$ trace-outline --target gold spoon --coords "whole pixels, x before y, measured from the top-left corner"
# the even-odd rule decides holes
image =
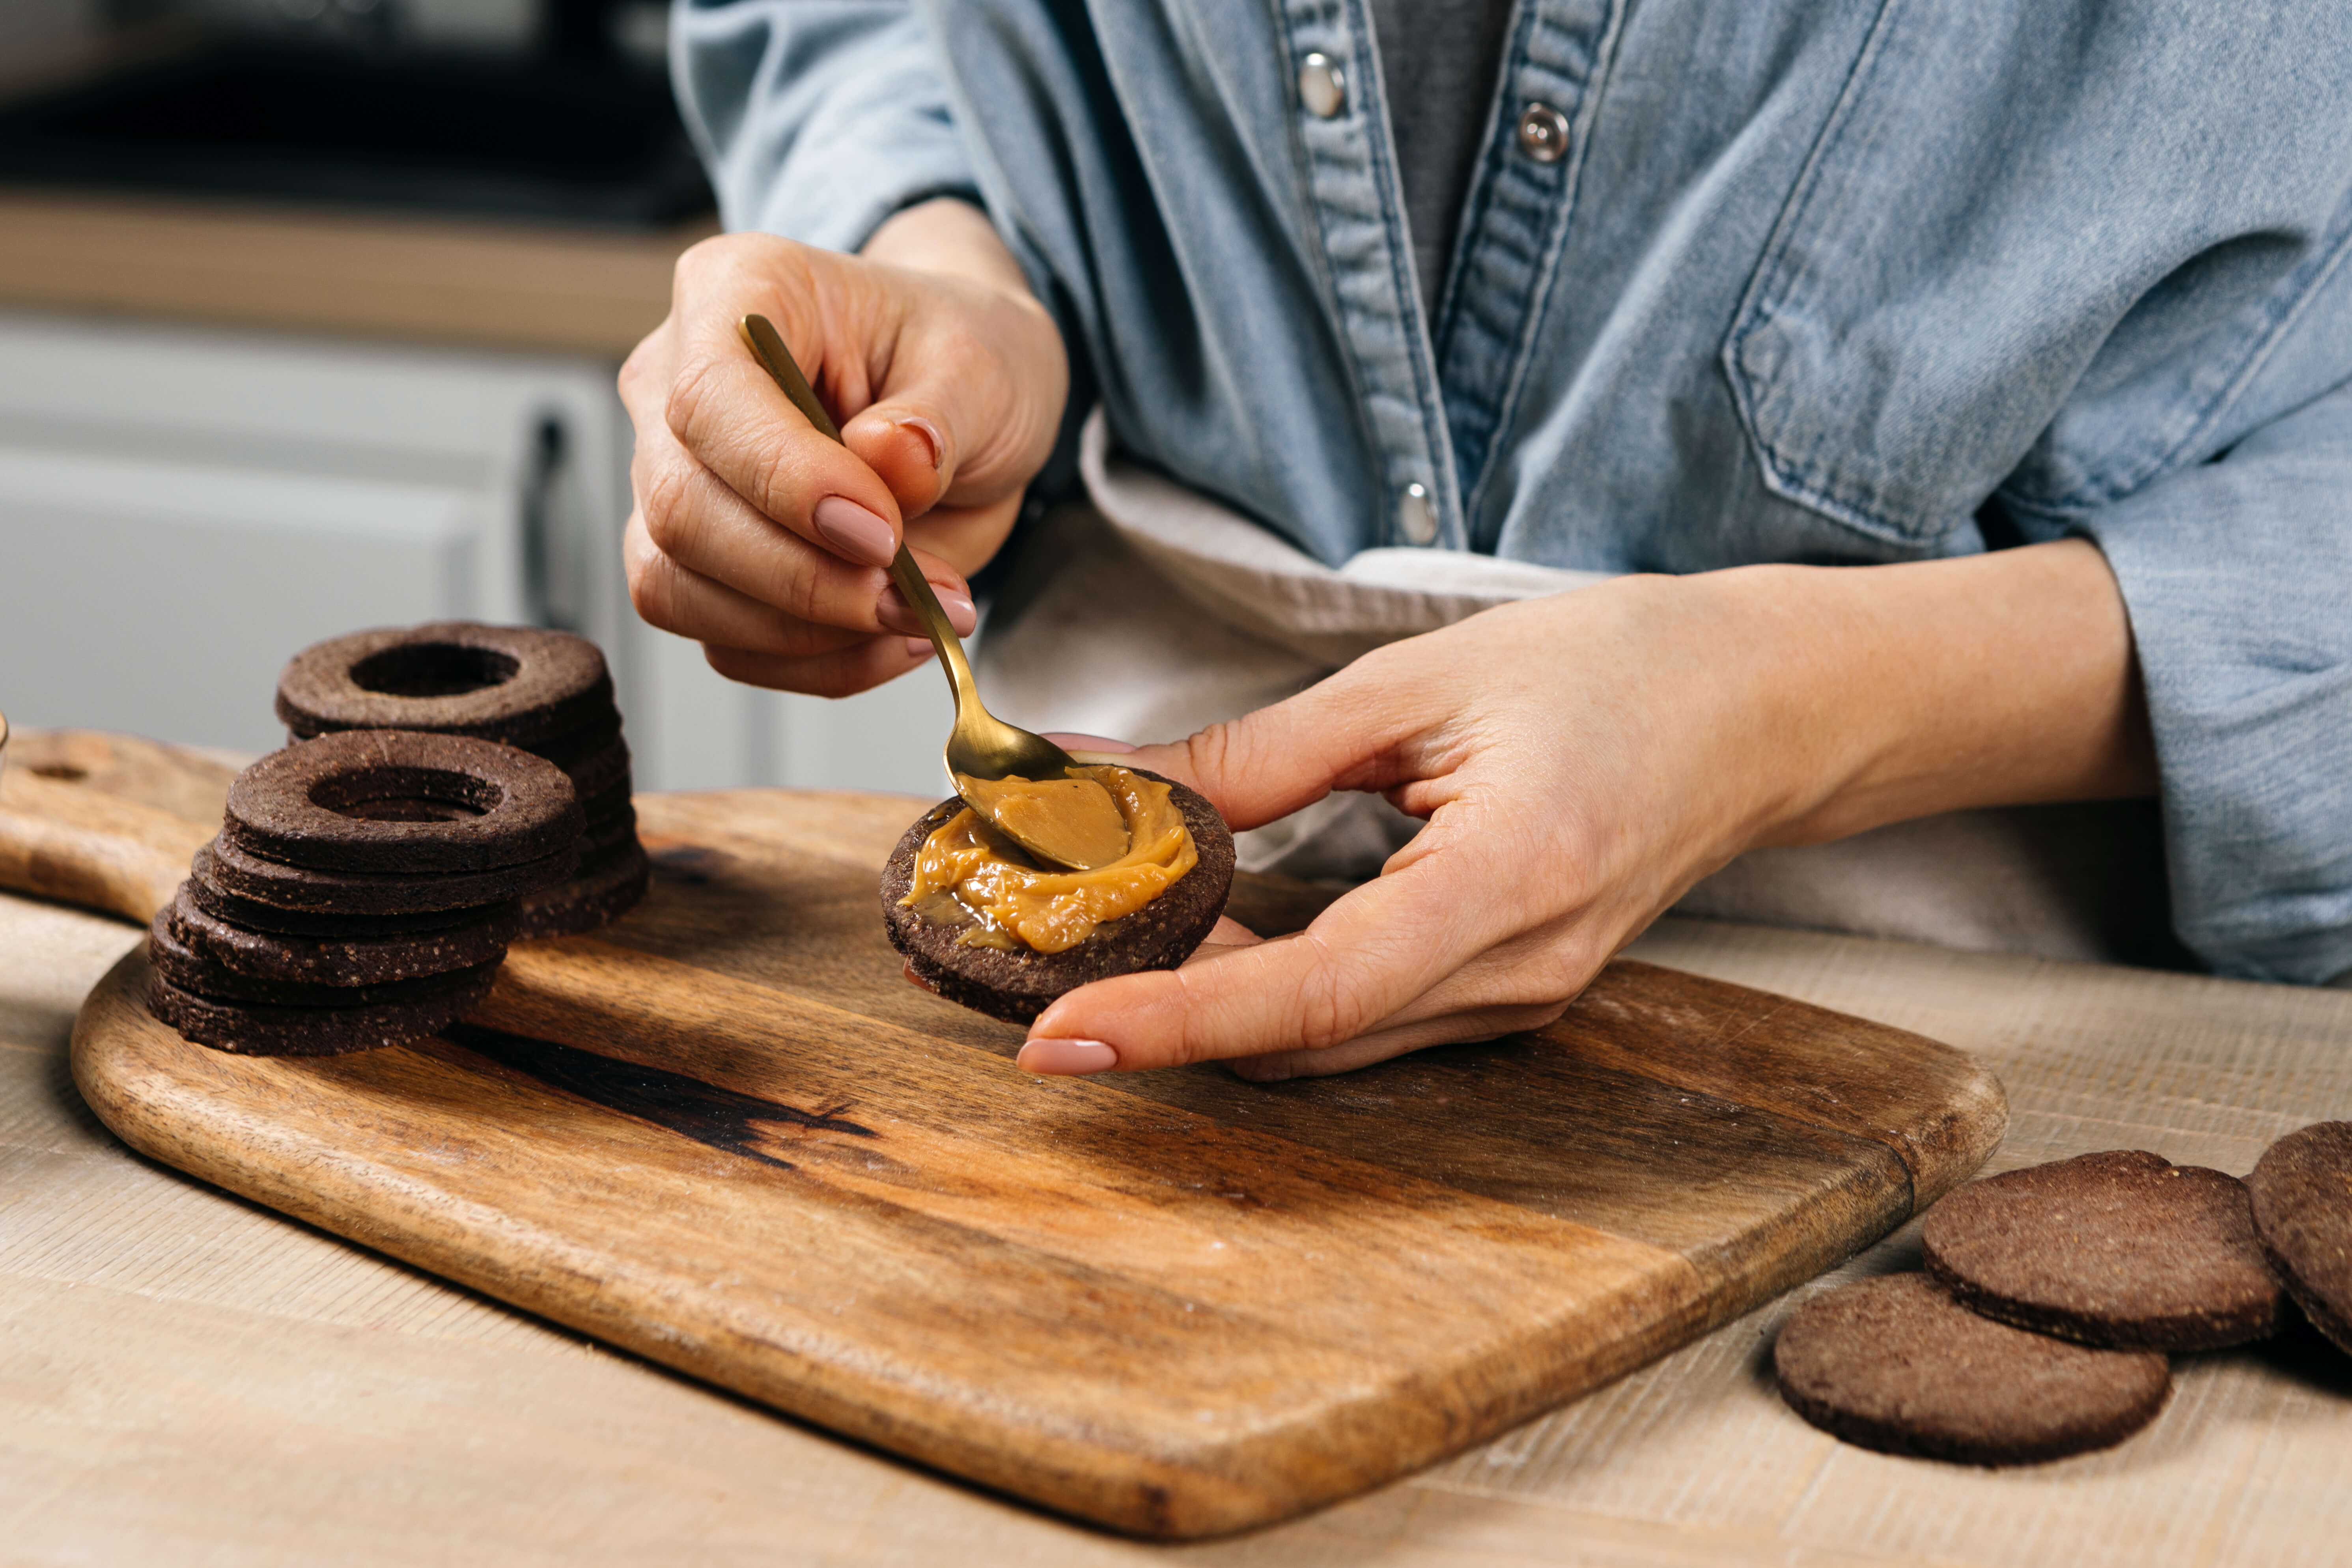
[[[961,645],[920,568],[902,542],[889,568],[890,577],[921,622],[950,682],[956,707],[955,721],[943,755],[955,792],[978,814],[1029,853],[1047,862],[1083,870],[1109,864],[1128,853],[1130,835],[1109,792],[1093,780],[1068,772],[1080,765],[1066,752],[1040,736],[998,720],[985,710]],[[743,341],[784,394],[822,434],[838,443],[839,430],[815,396],[777,330],[766,317],[753,313],[738,321]],[[1033,787],[1016,792],[1000,787],[1004,780],[1026,781]]]

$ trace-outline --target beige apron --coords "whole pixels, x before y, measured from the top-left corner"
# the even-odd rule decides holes
[[[1332,570],[1219,504],[1113,456],[1099,409],[1083,427],[1080,466],[1090,503],[1063,507],[1026,532],[979,642],[980,676],[993,710],[1013,723],[1147,742],[1173,739],[1288,697],[1373,647],[1442,627],[1499,604],[1576,590],[1605,577],[1460,552],[1378,548]],[[2181,956],[2169,935],[2158,819],[2152,803],[1968,811],[1893,826],[1826,846],[1753,851],[1695,888],[1677,908],[1684,914],[1907,939],[1972,950],[2021,952],[2053,958],[2172,963]],[[1283,820],[1239,836],[1242,866],[1303,878],[1365,879],[1419,826],[1375,795],[1337,794]]]

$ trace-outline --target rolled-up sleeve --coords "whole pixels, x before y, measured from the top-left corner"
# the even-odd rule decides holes
[[[2076,521],[2104,550],[2128,606],[2159,756],[2176,925],[2182,938],[2221,974],[2312,984],[2352,971],[2352,381],[2242,438],[2226,453]]]
[[[925,21],[901,0],[680,0],[672,14],[671,65],[684,118],[713,177],[728,229],[765,231],[830,249],[855,252],[892,213],[935,195],[980,200]]]

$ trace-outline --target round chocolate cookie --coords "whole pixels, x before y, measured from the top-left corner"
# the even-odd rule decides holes
[[[622,735],[622,719],[615,709],[571,731],[532,744],[529,749],[571,773],[589,758],[608,750]],[[583,799],[592,791],[583,791]]]
[[[1843,1440],[1880,1451],[1992,1467],[2043,1461],[2112,1446],[2147,1424],[2161,1410],[2170,1388],[2168,1362],[2161,1352],[2091,1348],[1999,1323],[1962,1308],[1928,1277],[1915,1273],[1869,1279],[1814,1298],[1790,1318],[1775,1342],[1774,1363],[1782,1397],[1805,1420]]]
[[[583,800],[583,809],[588,831],[592,836],[600,828],[607,827],[616,821],[625,818],[634,826],[634,793],[629,780],[625,777],[619,784]]]
[[[635,842],[636,818],[633,807],[625,805],[620,812],[600,822],[591,825],[583,837],[583,863],[615,850],[624,844]]]
[[[367,630],[314,645],[297,655],[281,674],[276,705],[278,717],[300,738],[342,730],[396,729],[465,734],[529,747],[603,721],[613,709],[613,687],[602,655],[593,643],[566,632],[444,621],[413,627]]]
[[[498,964],[458,972],[463,977],[427,998],[348,1007],[301,1007],[211,1000],[182,990],[157,973],[151,976],[147,1002],[152,1015],[193,1041],[231,1053],[262,1056],[316,1056],[335,1055],[399,1045],[435,1035],[478,1005],[494,985]]]
[[[482,918],[488,905],[394,914],[364,915],[284,909],[227,891],[217,881],[211,844],[195,851],[189,878],[180,889],[193,906],[218,921],[259,932],[339,941],[361,941],[449,930]]]
[[[2244,1181],[2251,1195],[2252,1218],[2266,1255],[2314,1325],[2347,1353],[2352,1353],[2352,1121],[2328,1121],[2307,1127],[2274,1142]]]
[[[418,875],[484,870],[545,858],[566,848],[583,830],[586,819],[568,776],[552,763],[516,748],[471,737],[386,730],[330,733],[268,755],[239,773],[229,788],[223,839],[241,854],[320,871]]]
[[[159,913],[150,929],[149,956],[157,974],[180,990],[210,1000],[258,1003],[292,1007],[337,1008],[430,1000],[446,990],[469,984],[476,971],[494,972],[505,954],[459,969],[358,986],[254,977],[222,966],[179,942],[171,931],[167,911]]]
[[[2015,1171],[1961,1186],[1930,1208],[1921,1233],[1927,1268],[1961,1305],[2001,1321],[2097,1345],[2183,1351],[2218,1348],[2267,1337],[2277,1331],[2284,1296],[2263,1255],[2243,1184],[2221,1171],[2173,1164],[2145,1151],[2112,1151]]]
[[[635,907],[644,898],[650,881],[651,861],[633,835],[589,860],[573,879],[522,900],[516,940],[544,938],[580,933],[602,926]]]
[[[376,938],[333,939],[290,936],[252,930],[218,918],[196,904],[192,886],[184,882],[173,902],[159,916],[172,940],[198,960],[258,980],[342,986],[373,985],[435,975],[500,959],[517,927],[518,906],[510,901],[476,911],[466,921],[435,931]]]
[[[538,859],[478,871],[418,875],[361,872],[337,873],[290,866],[248,855],[225,837],[213,841],[204,872],[206,881],[240,899],[314,914],[381,916],[467,909],[520,898],[571,876],[580,858],[577,839],[557,853]]]
[[[604,747],[570,764],[558,763],[571,778],[575,791],[583,804],[594,798],[617,794],[625,798],[629,795],[632,777],[632,756],[625,741],[616,737]]]
[[[881,898],[889,938],[919,977],[947,1000],[1013,1023],[1031,1023],[1059,995],[1097,980],[1149,970],[1175,968],[1203,942],[1225,908],[1235,864],[1232,832],[1206,799],[1186,786],[1138,768],[1137,774],[1169,785],[1194,842],[1198,861],[1191,870],[1144,908],[1099,928],[1085,942],[1056,954],[961,944],[961,927],[933,923],[899,903],[912,887],[915,858],[930,834],[964,807],[960,797],[942,801],[916,822],[898,845],[882,875]]]

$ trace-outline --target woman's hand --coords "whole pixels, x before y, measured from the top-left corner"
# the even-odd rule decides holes
[[[2156,773],[2122,604],[2102,556],[2073,541],[1964,560],[1873,568],[1759,567],[1682,578],[1636,577],[1498,609],[1370,654],[1298,697],[1170,746],[1143,748],[1136,763],[1193,784],[1240,829],[1274,820],[1337,789],[1377,790],[1428,825],[1371,881],[1332,904],[1305,932],[1253,945],[1232,925],[1181,970],[1120,976],[1066,994],[1035,1021],[1020,1063],[1034,1072],[1087,1072],[1226,1058],[1244,1076],[1267,1079],[1350,1069],[1415,1047],[1537,1027],[1555,1018],[1603,963],[1698,879],[1750,846],[1831,839],[1889,821],[1969,805],[2147,793]]]
[[[885,574],[902,533],[960,632],[970,633],[976,616],[966,579],[1003,545],[1027,485],[1052,450],[1067,395],[1067,366],[1059,333],[982,214],[945,199],[898,214],[855,258],[757,234],[721,237],[693,247],[677,263],[671,315],[629,357],[619,385],[637,434],[625,558],[633,603],[648,623],[699,641],[722,675],[760,685],[838,697],[901,675],[930,657],[918,622]],[[736,323],[750,312],[769,316],[842,427],[843,446],[815,432],[741,344]]]

